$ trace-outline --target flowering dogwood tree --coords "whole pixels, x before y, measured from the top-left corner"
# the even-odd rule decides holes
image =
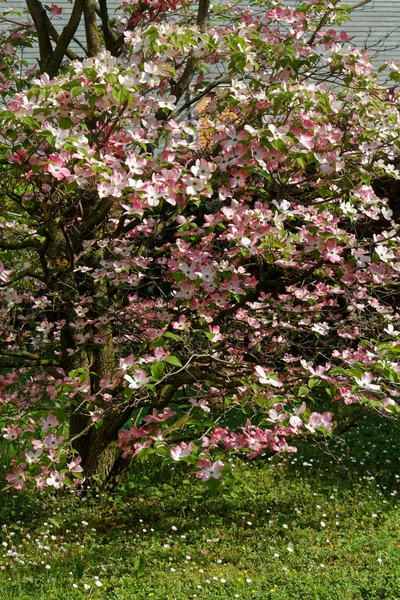
[[[21,73],[14,50],[29,39],[21,24],[3,34],[8,46],[2,62],[3,107],[0,112],[1,192],[0,249],[1,253],[0,412],[2,436],[16,452],[6,480],[18,490],[31,480],[39,487],[59,488],[94,476],[108,481],[134,458],[157,453],[170,462],[185,461],[202,482],[217,480],[223,472],[226,452],[252,458],[271,452],[294,452],[297,438],[338,432],[369,411],[395,417],[399,409],[399,313],[397,309],[400,263],[397,195],[400,122],[397,91],[380,85],[369,61],[338,28],[349,10],[335,2],[309,0],[295,10],[267,0],[250,7],[215,6],[201,0],[195,14],[192,3],[171,0],[124,2],[122,19],[110,26],[105,3],[100,2],[102,27],[99,31],[91,2],[75,1],[72,20],[84,15],[88,37],[88,56],[76,60],[68,45],[75,31],[70,22],[60,35],[51,31],[52,9],[45,9],[38,0],[26,0],[39,41],[41,73]],[[385,67],[393,86],[399,77],[399,67],[392,62]]]

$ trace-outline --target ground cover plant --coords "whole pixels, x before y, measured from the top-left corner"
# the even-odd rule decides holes
[[[93,491],[93,497],[72,499],[70,491],[50,496],[43,491],[18,496],[10,490],[0,510],[1,527],[0,586],[2,600],[103,598],[125,600],[175,600],[232,598],[270,600],[356,600],[397,599],[400,594],[400,526],[399,511],[400,477],[400,451],[398,429],[388,422],[364,420],[361,428],[320,446],[305,445],[300,454],[243,464],[233,461],[236,485],[225,482],[213,496],[199,482],[189,479],[179,464],[173,472],[159,463],[142,465],[137,475],[112,494]]]
[[[356,49],[341,28],[350,10],[338,2],[308,1],[294,9],[269,1],[243,6],[180,2],[126,2],[119,19],[110,22],[105,1],[99,3],[100,29],[92,0],[75,0],[69,23],[58,34],[51,20],[61,9],[28,0],[27,9],[33,26],[2,16],[9,27],[2,34],[0,132],[0,446],[3,477],[1,591],[5,600],[23,598],[266,598],[398,598],[398,449],[396,421],[399,410],[399,209],[398,196],[400,129],[398,82],[400,67],[392,61],[385,66],[387,85],[380,84],[365,53]],[[37,36],[39,66],[25,72],[17,49],[29,44]],[[81,15],[87,30],[87,49],[78,57],[69,47]]]

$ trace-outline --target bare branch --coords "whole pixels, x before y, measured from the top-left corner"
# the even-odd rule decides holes
[[[175,119],[188,108],[192,105],[198,103],[202,98],[206,96],[214,89],[220,85],[228,82],[231,78],[230,74],[219,78],[210,84],[200,93],[197,96],[193,97],[172,114],[170,118]]]
[[[46,280],[42,275],[32,272],[28,269],[23,271],[18,275],[12,279],[3,283],[0,284],[0,288],[6,288],[11,286],[27,277],[34,279],[36,279],[46,284]]]
[[[56,76],[63,59],[66,54],[68,47],[76,32],[83,12],[84,4],[84,0],[75,0],[75,1],[70,18],[60,35],[56,46],[48,63],[46,71],[47,71],[50,77]],[[26,0],[31,2],[37,0]]]
[[[85,234],[102,221],[105,217],[113,205],[116,200],[112,197],[103,198],[101,202],[95,206],[89,215],[85,220],[83,224],[83,229],[82,234]]]
[[[99,0],[99,6],[100,10],[99,12],[102,23],[103,34],[106,48],[111,54],[115,56],[119,54],[120,50],[118,42],[118,37],[116,33],[111,29],[109,21],[108,11],[107,4],[107,0]]]
[[[361,0],[360,2],[354,5],[352,5],[350,10],[352,11],[362,7],[366,5],[367,4],[368,4],[373,0]]]
[[[36,28],[38,39],[40,58],[39,63],[41,72],[45,72],[47,64],[53,53],[53,49],[47,25],[47,16],[46,11],[42,4],[39,0],[26,0],[27,6]]]
[[[96,19],[96,6],[94,0],[84,0],[84,17],[86,37],[88,49],[88,56],[95,56],[102,51],[102,45]]]
[[[308,45],[312,45],[314,42],[319,31],[325,26],[328,21],[331,14],[335,9],[336,7],[340,2],[340,0],[336,0],[333,4],[332,8],[328,9],[324,14],[321,19],[310,38],[308,41]]]
[[[192,80],[197,62],[191,53],[184,70],[180,78],[171,88],[171,92],[178,100],[180,99]],[[198,5],[197,22],[201,32],[205,32],[207,24],[210,6],[210,0],[200,0]]]
[[[0,240],[0,250],[18,250],[26,248],[34,248],[38,250],[42,248],[42,244],[39,240],[33,239],[27,239],[20,242],[14,241],[8,241]]]
[[[46,359],[42,358],[39,354],[32,353],[24,351],[10,351],[0,350],[0,356],[4,356],[18,358],[22,358],[30,361],[35,363],[40,366],[61,366],[59,362],[55,360],[51,359]]]
[[[58,43],[60,37],[57,31],[46,13],[46,19],[48,31],[51,38],[55,43]],[[78,59],[78,57],[72,50],[68,49],[67,48],[66,55],[70,60],[74,60]]]
[[[207,24],[210,7],[210,0],[200,0],[199,3],[197,18],[197,24],[202,32],[205,32]]]

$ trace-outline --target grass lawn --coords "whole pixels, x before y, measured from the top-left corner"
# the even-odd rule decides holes
[[[244,464],[231,463],[236,483],[225,482],[214,496],[210,494],[199,481],[187,478],[179,464],[174,470],[156,463],[142,465],[124,486],[112,495],[100,494],[95,498],[66,495],[54,497],[43,494],[3,494],[0,498],[0,600],[73,600],[82,598],[128,600],[250,599],[271,600],[351,600],[400,599],[400,431],[388,421],[374,420],[338,439],[319,446],[301,445],[297,454]]]

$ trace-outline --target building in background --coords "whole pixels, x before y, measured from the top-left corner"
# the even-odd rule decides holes
[[[349,22],[345,23],[341,28],[345,30],[358,48],[366,48],[375,67],[379,68],[385,60],[393,59],[400,62],[400,0],[371,0],[369,3],[353,11]],[[62,29],[63,25],[67,22],[72,10],[72,4],[66,0],[55,0],[54,4],[61,8],[62,12],[60,16],[52,15],[52,22],[59,33]],[[71,49],[79,56],[83,55],[85,44],[85,35],[82,21],[75,37],[77,41],[71,44]],[[26,7],[25,0],[9,0],[0,4],[0,14],[14,7],[18,11],[23,11]],[[37,59],[38,53],[36,48],[24,49],[24,57],[32,67]],[[119,14],[119,0],[108,0],[108,5],[110,18]],[[294,7],[302,2],[296,0],[285,0],[285,4]],[[348,5],[358,5],[361,0],[347,0]],[[7,15],[11,19],[19,19],[20,17],[13,15]],[[53,0],[49,0],[47,5],[51,5]],[[249,2],[244,0],[243,5]],[[25,17],[27,21],[29,16]]]

